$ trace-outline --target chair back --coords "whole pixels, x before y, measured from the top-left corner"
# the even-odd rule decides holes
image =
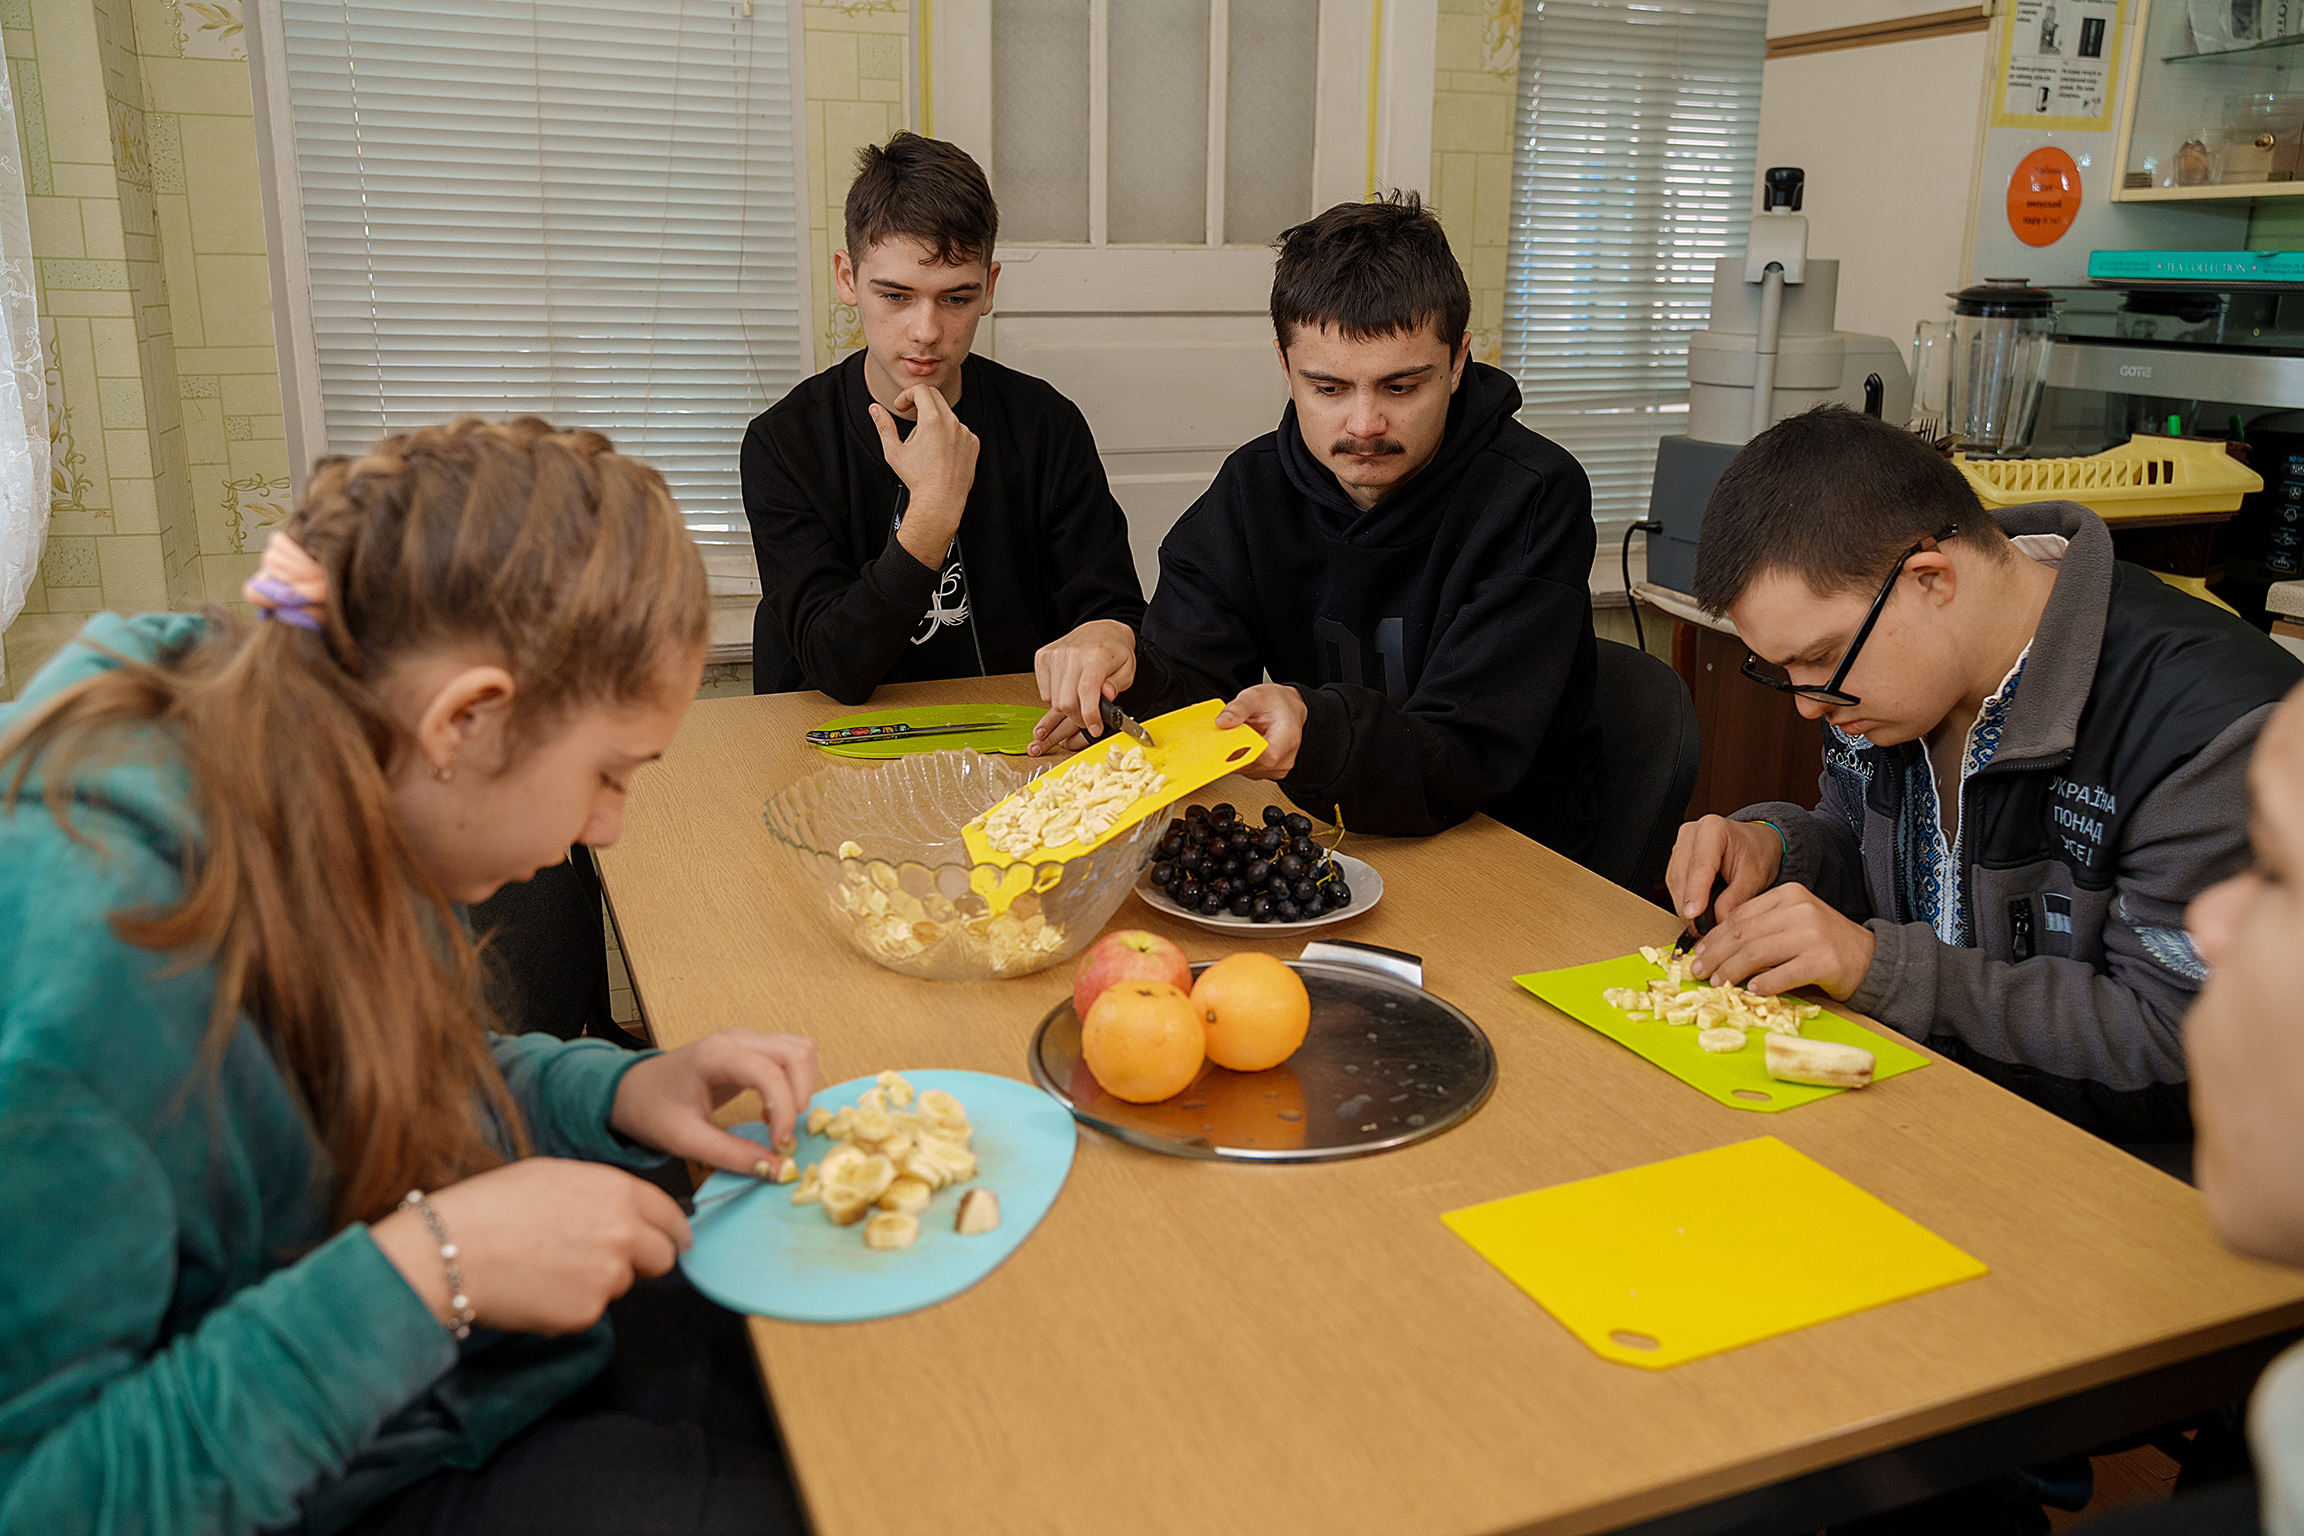
[[[1635,647],[1599,639],[1596,686],[1602,714],[1603,777],[1599,800],[1600,828],[1592,849],[1591,867],[1606,878],[1646,898],[1659,886],[1698,775],[1701,747],[1697,716],[1689,688],[1669,664]]]

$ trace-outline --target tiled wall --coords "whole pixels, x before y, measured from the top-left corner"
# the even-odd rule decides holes
[[[912,0],[831,0],[803,5],[808,173],[811,202],[809,224],[815,303],[820,318],[815,342],[817,367],[826,367],[863,344],[854,308],[840,303],[832,283],[831,256],[844,245],[842,211],[858,148],[883,142],[908,124],[908,64],[912,48]]]
[[[1504,286],[1512,184],[1513,139],[1518,85],[1522,7],[1520,0],[1440,0],[1434,104],[1432,177],[1433,200],[1471,287],[1473,357],[1493,365],[1501,363]]]
[[[288,477],[239,0],[0,0],[0,28],[15,94],[49,373],[53,480],[50,540],[24,613],[4,636],[10,688],[21,681],[93,611],[181,608],[231,596],[253,561],[245,551],[285,509]]]

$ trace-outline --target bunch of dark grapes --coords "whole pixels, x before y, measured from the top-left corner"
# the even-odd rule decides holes
[[[1350,906],[1352,894],[1331,854],[1311,839],[1312,824],[1307,817],[1267,806],[1257,827],[1243,820],[1233,805],[1224,802],[1211,808],[1195,805],[1171,821],[1156,848],[1152,874],[1154,884],[1185,910],[1209,916],[1225,913],[1259,923],[1303,921]]]

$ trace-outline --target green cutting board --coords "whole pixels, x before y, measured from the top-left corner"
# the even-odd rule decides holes
[[[1696,1044],[1696,1026],[1631,1020],[1604,1000],[1605,990],[1622,986],[1644,991],[1661,973],[1637,954],[1581,966],[1517,976],[1516,983],[1555,1008],[1620,1043],[1697,1090],[1733,1109],[1779,1112],[1851,1090],[1782,1082],[1767,1076],[1764,1043],[1757,1030],[1741,1052],[1711,1054]],[[1928,1059],[1889,1036],[1865,1028],[1828,1011],[1800,1026],[1803,1037],[1857,1045],[1875,1053],[1874,1083],[1930,1064]]]
[[[818,723],[810,729],[833,729],[904,722],[918,727],[988,720],[1005,721],[1001,729],[914,738],[894,738],[823,747],[818,749],[850,758],[885,760],[932,751],[971,748],[981,753],[1023,756],[1031,744],[1033,728],[1046,712],[1039,706],[955,705],[938,706],[924,705],[847,715]]]

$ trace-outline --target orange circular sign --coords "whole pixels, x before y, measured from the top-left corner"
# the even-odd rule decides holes
[[[2082,185],[2079,170],[2071,155],[2059,148],[2049,147],[2034,151],[2020,163],[2010,181],[2007,196],[2007,216],[2013,232],[2028,246],[2039,247],[2055,243],[2071,228],[2082,202]]]

